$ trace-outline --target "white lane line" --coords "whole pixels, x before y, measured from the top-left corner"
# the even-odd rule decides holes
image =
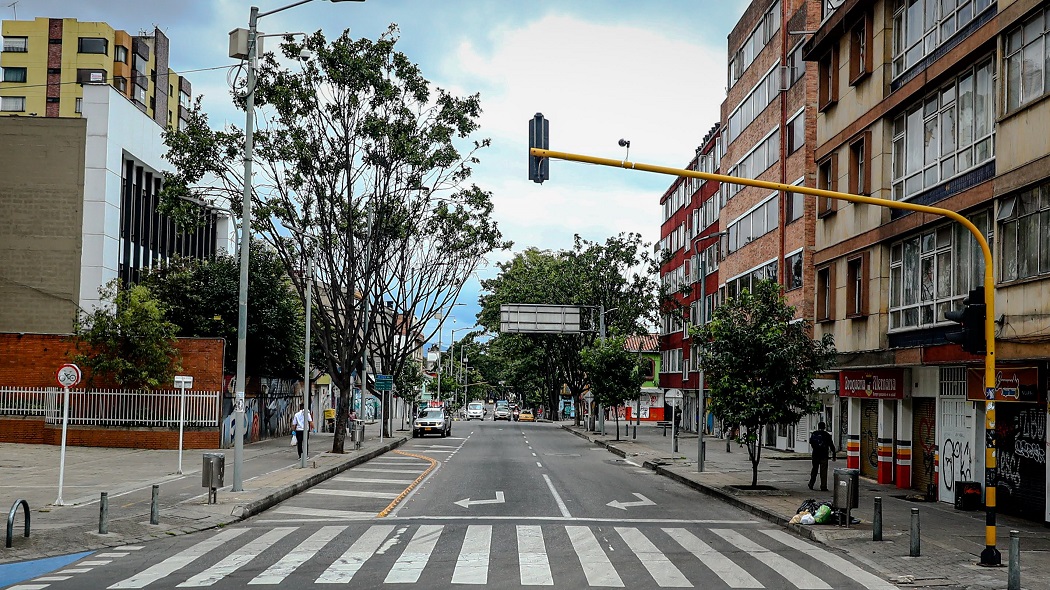
[[[384,583],[416,583],[427,564],[445,525],[421,525],[412,538],[385,578]]]
[[[631,465],[635,467],[643,467],[637,463],[627,459],[624,459],[624,463]]]
[[[517,535],[521,585],[550,585],[554,584],[540,526],[524,525],[517,525]]]
[[[468,525],[466,535],[457,562],[452,579],[452,584],[486,585],[488,580],[488,570],[490,553],[492,525]]]
[[[423,471],[419,469],[381,469],[360,467],[352,468],[352,472],[386,473],[413,474],[418,475],[422,473]]]
[[[213,585],[250,562],[265,550],[269,548],[296,529],[298,527],[278,527],[269,531],[227,556],[211,567],[195,575],[185,582],[178,584],[178,587],[200,587]]]
[[[565,526],[566,530],[583,569],[590,586],[613,587],[623,587],[625,586],[605,552],[588,526]]]
[[[110,589],[133,589],[142,588],[151,583],[161,579],[188,565],[202,556],[228,543],[248,530],[247,528],[224,529],[215,535],[140,572],[131,577],[109,586]]]
[[[142,546],[126,545],[128,546],[123,546],[117,547],[114,549],[125,551],[135,551],[143,549],[146,546]]]
[[[664,532],[695,556],[709,569],[718,576],[731,588],[765,588],[762,584],[741,567],[684,528],[663,528]]]
[[[33,579],[34,582],[51,582],[64,581],[69,579],[73,576],[44,576]]]
[[[692,587],[692,585],[677,567],[646,537],[637,528],[618,527],[614,528],[631,550],[638,558],[659,586],[664,587]]]
[[[21,585],[12,586],[6,590],[42,590],[48,587],[50,584],[25,584]]]
[[[366,512],[342,510],[320,509],[301,507],[288,506],[275,508],[272,512],[279,514],[285,514],[303,517],[312,517],[326,519],[351,519],[374,518],[377,512]],[[274,520],[273,522],[289,522],[286,520]]]
[[[130,554],[126,552],[109,552],[105,553],[99,553],[93,557],[100,558],[115,558],[124,557]]]
[[[534,452],[532,453],[531,453],[533,457],[535,457],[538,455]]]
[[[88,561],[82,561],[77,563],[77,566],[97,566],[106,565],[113,562],[111,560],[92,560]]]
[[[280,584],[287,576],[291,574],[301,565],[309,560],[329,542],[345,530],[347,526],[326,526],[321,528],[274,564],[248,582],[249,585],[265,584],[270,585]]]
[[[552,494],[561,513],[562,517],[571,518],[571,516],[564,502],[556,490],[550,478],[547,474],[542,474],[543,477],[549,489]]]
[[[542,464],[539,462],[537,462],[537,467],[542,468]]]
[[[333,563],[316,579],[315,583],[348,583],[364,564],[379,548],[385,539],[394,529],[394,525],[376,525],[371,527],[354,542],[346,552]]]
[[[775,530],[761,530],[761,532],[782,543],[828,565],[831,568],[840,572],[851,580],[859,583],[869,590],[897,590],[896,586],[853,564],[840,556],[813,545],[783,531]]]
[[[316,489],[306,490],[307,494],[327,495],[347,497],[360,497],[367,498],[388,499],[392,500],[397,498],[399,494],[395,493],[352,490],[338,490]]]
[[[461,516],[419,515],[421,516],[387,517],[405,521],[444,520],[463,520],[482,521],[491,520],[495,521],[508,520],[548,521],[557,522],[586,522],[644,524],[660,523],[667,524],[693,524],[716,525],[754,525],[767,524],[763,521],[749,520],[688,519],[631,518],[576,517],[568,518],[553,516]]]
[[[85,573],[90,571],[95,568],[89,567],[85,567],[83,568],[69,568],[61,570],[56,573],[61,574],[66,574]]]
[[[394,484],[410,484],[415,481],[412,479],[396,479],[348,477],[334,477],[331,481],[354,483]]]
[[[738,532],[731,529],[711,529],[712,532],[718,535],[734,546],[763,563],[782,576],[796,587],[803,590],[828,590],[832,587],[790,559],[779,555],[748,539]]]

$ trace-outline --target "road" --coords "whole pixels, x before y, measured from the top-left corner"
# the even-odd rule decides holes
[[[222,590],[258,585],[294,589],[343,583],[355,588],[411,585],[430,588],[552,586],[556,587],[882,589],[896,588],[837,553],[704,496],[594,446],[550,424],[454,422],[452,437],[413,439],[402,448],[351,470],[236,526],[96,554],[17,588],[35,590],[211,587]]]

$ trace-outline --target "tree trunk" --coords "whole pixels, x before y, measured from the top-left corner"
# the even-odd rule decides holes
[[[616,432],[616,441],[618,442],[620,441],[619,418],[619,406],[615,406],[614,409],[615,418]]]
[[[353,384],[352,380],[347,380],[350,382],[336,382],[339,392],[336,402],[336,409],[335,430],[333,438],[333,445],[332,452],[338,454],[344,453],[345,440],[347,431],[349,411],[349,401],[353,391]]]

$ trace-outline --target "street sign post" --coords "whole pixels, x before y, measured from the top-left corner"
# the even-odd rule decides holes
[[[174,386],[180,390],[179,423],[179,445],[178,466],[177,473],[182,476],[183,443],[185,414],[185,409],[186,389],[192,388],[193,382],[193,376],[188,376],[176,375],[174,378]]]
[[[387,375],[377,374],[375,377],[375,389],[378,391],[392,391],[393,387],[392,375]]]
[[[69,363],[61,366],[56,372],[56,378],[59,384],[64,389],[63,398],[62,424],[60,457],[60,467],[58,487],[58,495],[55,505],[61,506],[65,504],[62,497],[64,478],[64,470],[66,451],[67,432],[69,416],[69,389],[79,383],[82,378],[82,372],[76,364]]]

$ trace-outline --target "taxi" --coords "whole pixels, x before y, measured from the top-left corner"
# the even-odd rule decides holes
[[[527,409],[525,410],[521,410],[518,416],[518,421],[527,422],[535,422],[535,417],[531,410]]]

